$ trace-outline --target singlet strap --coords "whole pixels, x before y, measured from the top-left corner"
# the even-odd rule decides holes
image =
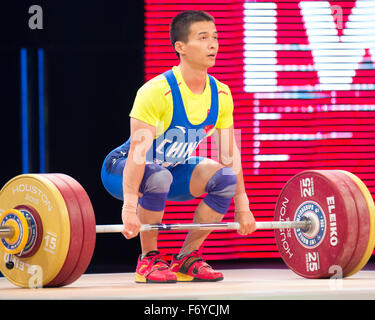
[[[172,124],[174,119],[183,115],[185,119],[184,120],[189,123],[193,127],[201,127],[206,125],[209,123],[216,123],[218,116],[218,91],[215,79],[210,75],[208,75],[210,83],[211,91],[211,104],[210,111],[206,119],[201,123],[197,125],[191,124],[187,116],[180,90],[176,78],[173,73],[173,69],[167,71],[163,74],[167,80],[171,90],[173,101],[173,109]]]

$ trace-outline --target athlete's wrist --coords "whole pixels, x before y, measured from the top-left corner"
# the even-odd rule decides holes
[[[122,212],[128,214],[136,214],[138,202],[138,197],[137,195],[129,194],[125,194],[124,196],[124,200],[122,208]]]
[[[130,210],[126,208],[123,207],[122,212],[123,215],[137,215],[137,214],[136,210]]]

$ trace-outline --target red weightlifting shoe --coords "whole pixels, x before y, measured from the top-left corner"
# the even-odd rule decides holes
[[[212,267],[206,263],[197,250],[185,256],[180,259],[176,259],[178,255],[174,255],[171,264],[172,265],[171,269],[177,277],[177,281],[206,281],[210,282],[219,281],[223,280],[223,274],[212,269]]]
[[[136,270],[135,281],[138,283],[174,283],[178,280],[176,276],[172,271],[171,273],[170,267],[166,261],[164,261],[162,255],[157,251],[150,251],[142,260],[140,255],[137,266]]]

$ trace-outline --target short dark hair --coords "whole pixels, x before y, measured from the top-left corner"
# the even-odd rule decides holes
[[[187,43],[191,24],[197,22],[206,21],[210,21],[214,22],[214,18],[206,12],[199,10],[188,10],[180,13],[174,17],[170,25],[170,38],[173,48],[175,47],[175,42],[180,41]],[[175,51],[179,58],[179,53],[175,50]]]

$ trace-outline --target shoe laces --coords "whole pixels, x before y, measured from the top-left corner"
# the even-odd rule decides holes
[[[151,269],[154,269],[155,267],[160,270],[169,268],[169,266],[168,264],[163,258],[164,255],[160,253],[156,253],[151,256],[151,255],[145,258],[150,258],[149,263],[152,266]],[[159,265],[157,264],[160,263]]]
[[[186,259],[183,263],[183,266],[185,263],[189,264],[189,268],[193,265],[197,264],[196,266],[198,271],[199,270],[202,268],[208,268],[212,269],[212,267],[203,259],[202,255],[199,250],[195,250],[192,252],[187,256],[186,255]],[[191,261],[192,260],[193,258],[193,261]],[[189,261],[190,259],[190,262]]]

